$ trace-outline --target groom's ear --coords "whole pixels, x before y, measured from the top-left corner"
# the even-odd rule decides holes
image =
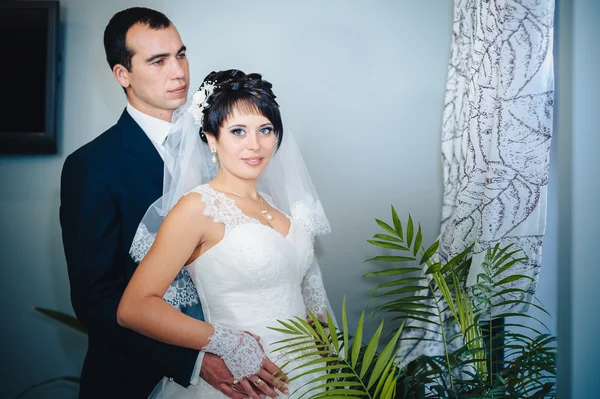
[[[128,88],[130,84],[129,79],[129,72],[124,66],[120,64],[116,64],[113,68],[113,75],[114,77],[120,85],[124,88]]]

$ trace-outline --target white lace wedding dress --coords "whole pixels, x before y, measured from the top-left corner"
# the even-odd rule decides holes
[[[291,337],[267,328],[280,326],[277,320],[285,321],[295,317],[306,317],[306,308],[323,316],[328,304],[318,263],[314,262],[313,239],[311,232],[301,220],[291,219],[290,229],[286,237],[275,230],[244,214],[236,205],[234,200],[204,184],[192,191],[200,194],[205,205],[205,215],[210,216],[215,222],[225,224],[225,233],[223,239],[186,267],[199,294],[206,321],[259,335],[266,354],[278,367],[291,361],[284,369],[290,377],[308,371],[300,369],[292,372],[300,363],[289,356],[281,356],[279,352],[273,353],[273,342]],[[198,385],[185,388],[165,379],[155,391],[152,397],[180,399],[203,398],[227,398],[202,380]],[[305,383],[320,375],[313,373],[290,383],[290,398],[298,398],[304,393],[314,387]],[[302,364],[311,358],[302,358]],[[314,395],[308,394],[303,398],[309,398]]]

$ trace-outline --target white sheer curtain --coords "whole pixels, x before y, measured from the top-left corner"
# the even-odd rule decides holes
[[[467,284],[471,285],[475,281],[484,252],[499,242],[502,246],[513,243],[524,251],[529,260],[517,266],[518,273],[532,277],[534,281],[522,280],[517,284],[534,293],[540,266],[542,243],[545,231],[550,142],[552,134],[553,88],[553,68],[552,45],[554,0],[456,0],[452,52],[448,78],[443,122],[442,151],[444,174],[444,194],[440,251],[443,256],[454,256],[475,242],[475,256]]]
[[[531,276],[533,280],[521,280],[514,283],[534,294],[540,267],[542,243],[545,231],[546,204],[553,107],[553,58],[552,53],[554,0],[455,0],[452,49],[448,75],[443,119],[442,154],[444,181],[444,196],[440,242],[440,256],[453,257],[475,242],[475,254],[467,285],[474,283],[485,251],[498,242],[503,246],[513,242],[530,259],[515,266],[512,272]],[[409,352],[408,361],[422,353],[431,354],[440,352],[436,345],[421,343]],[[513,311],[526,311],[520,307]]]

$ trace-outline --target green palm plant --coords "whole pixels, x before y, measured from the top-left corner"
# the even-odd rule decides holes
[[[423,246],[422,226],[414,223],[410,214],[405,229],[396,211],[392,206],[392,224],[376,219],[377,224],[382,230],[367,242],[393,253],[373,257],[365,261],[394,266],[366,273],[363,277],[389,280],[377,284],[370,292],[376,305],[373,310],[374,315],[391,317],[393,322],[401,322],[403,327],[393,332],[393,336],[380,354],[376,352],[383,330],[383,321],[370,340],[363,336],[364,310],[352,339],[346,320],[345,299],[342,309],[342,324],[336,332],[330,320],[322,324],[311,314],[312,324],[303,320],[281,321],[278,330],[291,336],[280,342],[278,350],[293,354],[304,350],[305,366],[328,374],[315,377],[316,388],[326,390],[310,396],[317,398],[454,398],[555,398],[555,371],[556,341],[543,323],[529,315],[503,310],[514,305],[533,306],[544,311],[542,307],[531,302],[526,291],[512,286],[513,282],[531,277],[510,273],[512,266],[525,258],[516,258],[520,251],[497,245],[487,251],[475,286],[466,288],[464,283],[472,262],[472,246],[446,262],[437,260],[438,241],[427,247]],[[402,364],[397,350],[412,340],[422,340],[427,335],[427,340],[439,343],[443,350],[441,356],[421,356],[406,364]],[[537,320],[545,332],[515,323],[506,325],[506,331],[494,327],[494,321],[510,316]],[[507,359],[494,360],[496,350],[505,351]],[[529,335],[512,330],[515,326],[529,329]],[[307,342],[314,346],[312,351],[306,352]],[[320,359],[314,361],[314,354],[322,355]]]
[[[365,347],[363,343],[364,311],[361,315],[353,336],[349,334],[346,309],[346,299],[344,298],[342,306],[342,324],[339,334],[329,313],[326,314],[327,323],[323,323],[309,310],[310,322],[299,317],[288,321],[278,321],[281,327],[270,327],[271,329],[290,336],[290,337],[275,343],[274,353],[280,352],[284,355],[294,355],[295,359],[302,363],[288,371],[307,370],[289,379],[290,383],[301,377],[311,374],[316,374],[314,380],[315,386],[298,398],[351,398],[390,399],[395,397],[398,375],[397,342],[402,331],[401,326],[379,355],[376,352],[384,325],[383,320]],[[282,368],[288,367],[289,362],[280,366]]]

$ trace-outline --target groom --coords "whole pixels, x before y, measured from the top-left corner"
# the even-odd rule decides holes
[[[146,398],[164,375],[184,386],[197,383],[200,377],[232,399],[260,398],[247,382],[233,387],[233,378],[221,358],[207,353],[203,358],[198,351],[161,343],[119,326],[116,319],[117,308],[122,294],[136,267],[128,252],[138,225],[149,206],[162,195],[163,173],[163,145],[169,131],[173,111],[187,101],[189,70],[185,47],[176,29],[166,16],[156,11],[144,8],[131,8],[115,14],[104,31],[104,42],[107,60],[118,83],[124,88],[128,101],[127,107],[116,124],[101,135],[67,157],[62,171],[60,219],[70,282],[72,304],[77,316],[88,330],[89,344],[81,376],[80,399],[99,398]],[[181,310],[193,317],[203,319],[198,299],[193,297],[192,305]]]

